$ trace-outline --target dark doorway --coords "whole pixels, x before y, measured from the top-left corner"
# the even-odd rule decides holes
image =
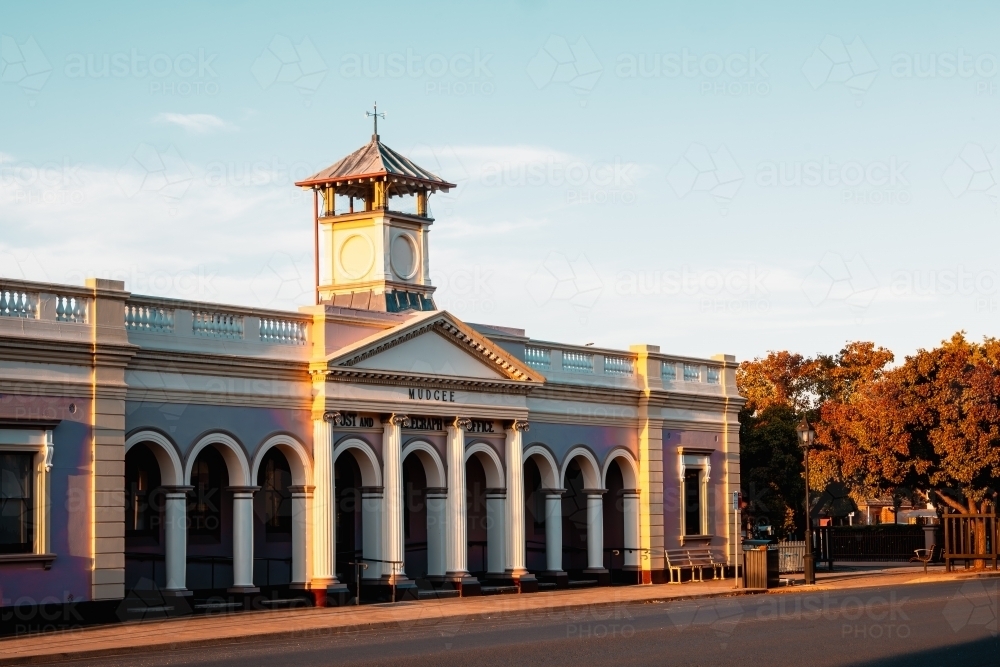
[[[292,478],[290,466],[283,452],[276,447],[271,447],[260,463],[257,480],[260,490],[256,492],[254,499],[255,518],[254,533],[254,584],[259,587],[287,586],[291,582],[292,556],[292,501],[291,494]]]
[[[220,452],[213,446],[207,446],[199,453],[192,467],[190,484],[193,488],[190,494],[187,505],[188,536],[187,580],[189,590],[200,591],[227,589],[233,585],[232,532],[231,524],[232,508],[232,493],[225,490],[229,485],[228,468]]]
[[[427,487],[426,475],[423,464],[417,454],[410,454],[403,463],[404,506],[403,511],[405,556],[405,572],[408,578],[416,580],[427,577],[427,549],[428,545],[427,524],[427,503],[426,499]]]
[[[635,547],[638,545],[625,545],[625,531],[624,500],[623,491],[624,487],[623,474],[617,461],[612,461],[607,470],[605,485],[607,491],[603,497],[604,543],[604,567],[611,572],[612,581],[621,581],[625,560],[625,546]]]
[[[575,459],[568,464],[564,482],[566,492],[562,500],[563,556],[563,569],[573,578],[579,578],[588,565],[587,540],[587,496],[583,493],[584,485],[583,472]]]
[[[471,574],[476,577],[485,580],[488,567],[488,533],[487,502],[486,498],[487,486],[485,471],[482,465],[476,456],[471,456],[466,463],[466,499],[467,521],[467,566]]]
[[[131,447],[125,457],[125,589],[130,590],[137,587],[165,586],[165,573],[163,519],[165,501],[159,465],[148,445],[141,443]]]
[[[361,471],[353,455],[349,451],[338,457],[334,467],[336,503],[336,562],[337,576],[340,581],[352,584],[356,583],[356,569],[350,563],[358,561],[363,555],[361,502],[362,482]],[[369,567],[376,568],[378,564],[370,562]]]
[[[542,480],[540,470],[533,459],[529,458],[524,465],[525,512],[526,568],[531,572],[537,574],[547,570],[545,513],[546,503],[545,493],[542,488]]]

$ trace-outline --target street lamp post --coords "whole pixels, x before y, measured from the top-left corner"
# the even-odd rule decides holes
[[[796,430],[800,446],[804,452],[805,484],[805,538],[806,546],[803,558],[805,585],[815,584],[815,571],[809,497],[809,450],[816,435],[804,415]]]

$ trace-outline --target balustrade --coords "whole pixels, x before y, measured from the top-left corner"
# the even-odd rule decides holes
[[[0,289],[0,316],[33,319],[37,318],[37,307],[38,299],[37,295],[18,290]]]
[[[193,335],[215,338],[230,339],[242,339],[244,335],[244,324],[242,316],[228,313],[196,311],[193,314]]]
[[[528,365],[538,369],[549,369],[551,365],[550,352],[548,349],[527,346],[525,349],[525,361]]]
[[[575,352],[564,351],[562,355],[562,366],[564,371],[583,373],[594,373],[593,355]]]
[[[631,357],[611,356],[605,356],[605,373],[613,375],[630,376],[634,374],[634,361]]]
[[[125,324],[127,329],[131,331],[166,333],[174,332],[174,310],[155,306],[140,305],[128,303],[125,310]]]
[[[259,337],[261,342],[281,344],[304,345],[307,339],[306,325],[304,322],[269,318],[260,318],[260,332]]]
[[[85,299],[74,297],[56,296],[56,320],[60,322],[85,323],[87,312],[87,303]]]

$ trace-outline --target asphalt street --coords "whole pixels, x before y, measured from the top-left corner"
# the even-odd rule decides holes
[[[802,592],[588,608],[570,611],[562,609],[490,618],[472,617],[402,623],[395,627],[292,639],[227,642],[208,647],[131,652],[126,656],[68,661],[60,664],[113,666],[198,665],[224,667],[352,665],[618,665],[825,665],[957,665],[963,667],[1000,665],[997,579],[976,579],[953,582],[825,592]]]

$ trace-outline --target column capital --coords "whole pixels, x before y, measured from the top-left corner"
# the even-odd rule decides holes
[[[235,493],[248,493],[252,494],[262,488],[259,486],[228,486],[223,489]]]
[[[452,426],[460,430],[465,429],[471,425],[471,419],[464,417],[455,417],[452,422]]]
[[[185,494],[189,493],[194,490],[194,486],[176,485],[178,486],[161,486],[165,493],[170,494]]]
[[[382,424],[389,424],[393,426],[407,426],[409,423],[409,417],[405,415],[396,413],[390,413],[392,414],[382,415],[381,420]]]
[[[634,489],[622,489],[618,491],[618,494],[625,496],[639,496],[641,493],[641,489],[636,488]]]
[[[487,497],[493,497],[498,498],[502,497],[505,498],[507,494],[507,488],[487,488],[485,491]]]
[[[430,496],[432,495],[442,497],[447,496],[449,490],[445,487],[426,487],[426,494]]]
[[[341,419],[341,413],[338,411],[324,411],[322,415],[322,421],[336,425],[336,423]]]
[[[561,496],[566,494],[567,490],[563,488],[542,488],[538,491],[542,493],[547,497],[554,497]]]
[[[581,490],[583,494],[589,497],[595,496],[600,497],[607,493],[608,489],[588,489],[586,488]]]
[[[316,487],[312,485],[293,485],[289,487],[289,491],[293,494],[311,495]]]
[[[513,419],[507,428],[512,431],[519,432],[525,432],[529,431],[529,423],[525,420]]]

